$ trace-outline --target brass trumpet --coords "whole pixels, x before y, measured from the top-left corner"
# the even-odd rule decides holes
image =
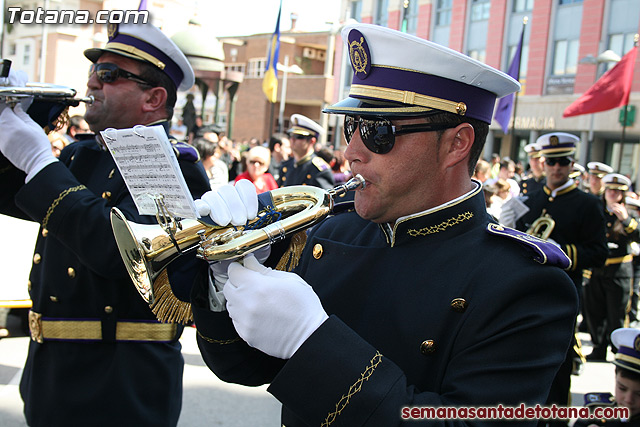
[[[4,87],[0,86],[0,99],[2,99],[12,108],[23,98],[28,97],[32,97],[36,100],[48,101],[62,104],[68,106],[77,106],[82,102],[90,104],[94,102],[94,96],[76,98],[77,90],[63,86],[44,83],[27,83],[27,87]]]
[[[210,225],[196,219],[179,219],[161,212],[162,207],[158,206],[157,225],[135,223],[127,220],[119,209],[111,208],[111,223],[118,248],[131,279],[144,300],[150,304],[155,302],[153,287],[154,281],[171,262],[183,254],[196,250],[196,256],[209,261],[227,260],[240,257],[283,239],[288,235],[308,228],[316,224],[329,215],[333,211],[335,197],[365,185],[365,181],[359,174],[346,183],[330,190],[326,190],[311,186],[293,186],[276,189],[269,192],[275,209],[280,216],[279,220],[260,228],[251,228],[265,220],[264,212],[244,227]]]
[[[534,221],[531,225],[526,232],[528,234],[546,241],[548,240],[555,226],[555,222],[548,213],[543,211],[543,214]]]

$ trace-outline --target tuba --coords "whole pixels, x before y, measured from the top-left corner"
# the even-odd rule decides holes
[[[143,299],[151,305],[155,302],[153,283],[172,261],[184,254],[195,251],[197,257],[209,261],[227,260],[240,257],[283,239],[290,234],[306,229],[318,223],[333,211],[335,197],[360,187],[364,188],[365,181],[359,174],[346,183],[329,190],[311,186],[293,186],[276,189],[269,192],[273,203],[272,212],[263,211],[253,220],[243,227],[210,225],[200,220],[175,218],[156,200],[158,224],[138,224],[127,220],[119,209],[114,207],[111,211],[111,223],[118,248],[130,277]],[[269,223],[269,214],[275,214],[278,220]]]
[[[526,232],[528,234],[546,241],[548,240],[555,226],[555,222],[547,212],[543,211],[543,214],[534,221],[531,225]]]

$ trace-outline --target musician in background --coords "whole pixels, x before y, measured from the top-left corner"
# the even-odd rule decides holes
[[[291,152],[292,156],[281,165],[280,174],[278,185],[282,187],[297,185],[311,185],[322,188],[329,189],[334,187],[334,182],[333,173],[328,163],[321,157],[315,154],[314,147],[324,130],[319,124],[305,116],[298,114],[293,114],[290,119],[291,127],[287,132],[290,142]]]
[[[588,178],[589,192],[602,200],[603,194],[605,190],[602,182],[602,178],[607,174],[615,172],[611,166],[610,166],[600,162],[587,162]]]
[[[111,207],[118,207],[127,218],[139,223],[157,223],[154,217],[140,215],[118,169],[99,136],[92,135],[67,146],[56,160],[46,135],[18,105],[14,110],[5,105],[0,117],[0,212],[42,223],[35,250],[29,284],[33,307],[29,315],[31,339],[20,388],[27,423],[32,427],[81,425],[86,426],[176,426],[181,409],[183,361],[180,342],[181,325],[159,323],[146,302],[140,298],[127,273],[115,241],[110,222]],[[86,108],[85,119],[95,134],[107,128],[125,129],[138,125],[162,125],[167,133],[178,89],[187,90],[194,84],[194,73],[186,58],[174,43],[157,28],[145,24],[109,25],[109,40],[104,48],[87,49],[84,53],[91,62],[86,92],[96,100]],[[194,147],[176,142],[174,150],[193,197],[199,197],[209,189],[209,182]]]
[[[544,173],[543,159],[542,159],[539,148],[535,143],[525,145],[524,149],[528,156],[529,172],[526,178],[520,183],[521,195],[527,195],[531,193],[542,189],[546,181]]]
[[[607,350],[611,345],[610,336],[613,331],[624,326],[632,290],[633,278],[633,257],[631,244],[640,240],[637,218],[625,206],[625,193],[629,190],[631,183],[630,179],[620,174],[613,173],[603,176],[602,182],[604,189],[603,202],[609,253],[604,266],[592,268],[592,274],[584,289],[584,312],[593,344],[593,352],[587,356],[587,360],[596,361],[606,361]]]
[[[530,193],[524,202],[528,212],[516,220],[516,229],[523,231],[529,230],[538,218],[548,215],[555,223],[548,240],[558,245],[573,262],[567,271],[580,296],[582,288],[582,270],[603,265],[607,257],[608,252],[605,234],[605,222],[600,203],[596,197],[580,190],[574,180],[569,177],[574,162],[573,158],[579,138],[571,134],[560,132],[541,135],[536,142],[544,159],[544,167],[546,178],[546,184],[541,191]],[[572,346],[563,365],[557,375],[547,403],[565,406],[569,405],[571,374],[574,368],[574,361],[578,356]],[[567,424],[560,421],[549,421],[550,425]]]
[[[249,385],[270,383],[268,390],[283,404],[282,423],[288,427],[314,425],[399,425],[406,406],[488,406],[544,403],[554,375],[566,355],[578,303],[575,288],[561,268],[570,265],[566,255],[551,243],[531,243],[520,233],[489,222],[481,183],[470,178],[484,145],[496,98],[517,91],[520,85],[509,76],[457,52],[416,37],[376,25],[356,24],[343,28],[342,37],[350,51],[354,73],[350,96],[324,111],[345,116],[343,129],[348,146],[344,153],[354,174],[362,174],[367,186],[355,192],[355,210],[337,214],[311,229],[303,249],[292,245],[287,253],[299,260],[295,273],[268,269],[250,254],[240,263],[204,265],[192,296],[199,346],[207,365],[223,380]],[[203,215],[232,218],[230,224],[242,224],[258,213],[258,203],[243,189],[231,187],[217,193],[226,203],[196,201]],[[495,259],[501,259],[501,277],[495,277]],[[211,298],[222,293],[227,305],[214,303]]]

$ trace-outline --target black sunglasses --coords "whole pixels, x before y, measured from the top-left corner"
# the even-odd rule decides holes
[[[391,151],[395,143],[395,135],[443,130],[455,127],[456,125],[436,123],[412,124],[400,126],[393,125],[388,119],[382,117],[370,118],[359,117],[357,120],[354,116],[345,115],[343,130],[347,144],[349,144],[357,128],[364,144],[371,152],[378,154],[385,154]]]
[[[559,157],[557,158],[551,157],[547,158],[545,158],[545,163],[550,166],[556,166],[554,165],[558,164],[561,166],[567,166],[571,163],[571,159],[567,157]]]
[[[137,75],[122,69],[112,63],[95,63],[90,66],[89,75],[90,78],[95,71],[99,80],[104,83],[113,83],[119,78],[124,78],[142,84],[154,87],[157,85],[152,83]]]

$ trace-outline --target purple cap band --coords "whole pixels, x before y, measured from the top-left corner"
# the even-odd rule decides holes
[[[398,90],[414,92],[427,96],[439,98],[455,102],[462,102],[466,104],[467,108],[465,116],[491,123],[496,95],[486,90],[463,83],[458,82],[442,77],[405,70],[372,66],[370,73],[366,76],[366,80],[359,78],[358,73],[354,73],[352,83],[365,86],[389,88]],[[348,95],[353,98],[372,99],[377,99],[356,95]]]
[[[118,33],[116,36],[109,40],[106,47],[107,49],[111,43],[118,43],[134,47],[152,56],[165,64],[165,67],[162,71],[170,77],[176,87],[179,87],[184,75],[179,66],[168,56],[162,51],[150,44],[145,42],[141,39],[124,34]]]
[[[618,353],[619,353],[635,358],[640,359],[640,353],[637,351],[631,348],[623,346],[618,347]]]

